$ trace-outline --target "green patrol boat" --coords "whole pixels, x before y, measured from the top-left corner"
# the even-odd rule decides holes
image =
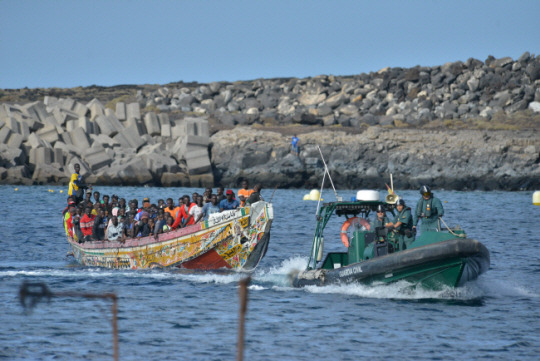
[[[389,283],[403,280],[428,289],[442,289],[446,287],[458,287],[471,280],[475,279],[489,268],[490,262],[489,250],[477,240],[467,238],[465,232],[459,228],[436,232],[424,232],[404,249],[403,242],[399,242],[399,233],[384,227],[373,227],[366,219],[380,206],[394,215],[395,200],[380,202],[378,192],[372,191],[369,197],[352,201],[339,201],[323,204],[317,214],[317,223],[309,262],[306,270],[292,274],[293,286],[298,287],[309,285],[318,285],[358,283],[368,284],[380,282]],[[341,235],[342,241],[348,248],[346,252],[329,252],[324,258],[324,231],[332,216],[345,217]],[[349,237],[347,230],[351,233]]]

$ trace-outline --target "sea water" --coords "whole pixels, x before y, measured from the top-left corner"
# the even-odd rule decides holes
[[[491,269],[477,280],[460,288],[431,291],[413,288],[405,282],[388,285],[344,285],[295,289],[290,286],[290,273],[306,267],[314,230],[317,202],[302,200],[306,190],[264,189],[262,194],[265,199],[272,198],[275,216],[268,253],[252,275],[246,318],[244,360],[393,360],[450,360],[454,359],[537,360],[540,353],[540,207],[533,206],[530,192],[480,192],[434,191],[445,207],[445,221],[449,226],[461,225],[470,237],[480,240],[491,252]],[[240,273],[200,272],[177,270],[126,271],[83,267],[73,262],[59,216],[66,205],[66,188],[41,186],[0,186],[0,195],[3,205],[0,217],[0,360],[105,360],[113,358],[111,301],[69,297],[43,300],[26,312],[19,302],[18,293],[22,282],[42,282],[53,292],[117,293],[118,299],[119,354],[121,360],[231,360],[236,358],[239,303],[237,282],[246,276]],[[149,197],[153,202],[170,197],[177,200],[181,195],[203,190],[194,188],[98,187],[102,194],[117,194],[127,199]],[[342,219],[332,219],[325,233],[326,251],[344,251],[338,235]],[[419,196],[416,191],[397,191],[413,208]],[[324,201],[335,201],[334,191],[324,190]],[[357,192],[338,190],[338,196],[349,199]]]

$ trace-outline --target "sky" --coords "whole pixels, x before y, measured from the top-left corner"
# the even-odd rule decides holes
[[[246,1],[180,1],[48,0],[0,0],[0,89],[67,87],[98,85],[107,86],[126,84],[164,84],[177,81],[206,83],[216,81],[251,80],[261,78],[294,77],[302,78],[320,75],[352,75],[379,70],[387,66],[396,67],[432,66],[460,60],[465,61],[471,57],[484,61],[488,56],[517,58],[525,52],[540,54],[540,1],[409,0],[333,1],[254,0]]]

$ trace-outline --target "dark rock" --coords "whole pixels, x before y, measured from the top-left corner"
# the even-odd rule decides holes
[[[484,63],[485,63],[486,66],[490,66],[492,62],[496,60],[495,56],[489,55],[486,59]]]
[[[361,121],[366,124],[370,125],[374,125],[377,124],[378,120],[377,117],[372,114],[368,113],[361,117]]]
[[[518,62],[523,63],[527,63],[529,61],[530,57],[530,53],[527,51],[526,51],[518,58]]]
[[[536,81],[536,80],[540,79],[540,57],[537,57],[536,59],[528,64],[525,71],[528,74],[531,81],[532,82]]]
[[[506,57],[498,59],[497,59],[492,62],[489,66],[495,68],[500,68],[504,67],[513,63],[513,59],[510,57]]]
[[[414,67],[416,68],[412,68],[405,72],[405,80],[415,82],[419,80],[420,78],[420,72],[418,67]]]
[[[261,104],[264,108],[276,108],[279,103],[279,96],[272,95],[268,94],[263,94],[258,97]]]
[[[466,62],[465,65],[468,69],[473,70],[477,68],[480,68],[485,64],[481,61],[473,58],[469,58]]]

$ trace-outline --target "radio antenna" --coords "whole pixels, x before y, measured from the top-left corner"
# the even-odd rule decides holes
[[[340,201],[340,198],[339,198],[337,193],[333,182],[330,174],[326,163],[323,156],[321,149],[319,145],[317,145],[319,151],[324,165],[326,175],[327,173],[328,175],[333,189],[336,199],[336,200]]]

